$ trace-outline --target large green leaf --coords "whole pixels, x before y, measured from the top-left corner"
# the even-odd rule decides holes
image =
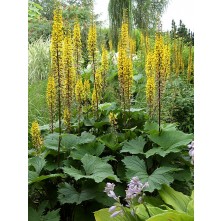
[[[115,217],[111,217],[110,218],[111,214],[108,210],[109,209],[103,209],[99,210],[94,213],[95,219],[97,221],[131,221],[129,220],[124,216],[120,215],[119,215]],[[131,217],[131,216],[129,213],[128,215]],[[135,220],[133,219],[131,218],[131,220]]]
[[[160,147],[155,147],[149,150],[145,153],[147,159],[148,158],[151,156],[155,155],[159,155],[163,157],[164,157],[169,154],[172,153],[176,153],[181,151],[182,150],[182,146],[178,146],[180,145],[178,143],[177,146],[173,146],[169,147],[166,151],[164,148]]]
[[[94,156],[86,154],[81,160],[83,164],[83,167],[85,171],[85,173],[72,167],[72,168],[63,167],[64,172],[78,180],[82,178],[94,179],[97,183],[101,182],[106,178],[120,182],[119,178],[115,175],[112,169],[111,165],[103,161],[101,158]]]
[[[187,208],[187,212],[189,215],[194,216],[194,200],[192,200],[188,203]]]
[[[127,156],[122,160],[125,165],[126,169],[126,175],[128,180],[135,176],[139,177],[139,178],[142,182],[146,182],[148,177],[147,170],[145,164],[146,163],[137,156]]]
[[[60,221],[60,214],[59,213],[60,209],[56,209],[58,210],[49,211],[45,216],[44,215],[42,221]]]
[[[76,147],[79,142],[78,139],[79,141],[79,137],[73,134],[64,134],[62,135],[61,146],[64,147],[66,149],[72,149]]]
[[[168,167],[162,167],[158,168],[150,175],[147,174],[147,170],[145,164],[145,162],[138,157],[136,156],[128,156],[123,159],[123,163],[125,164],[126,168],[126,176],[129,181],[133,176],[138,176],[142,183],[143,182],[147,182],[148,180],[149,186],[146,190],[150,192],[152,192],[156,189],[160,189],[163,183],[164,184],[170,184],[174,179],[172,175],[173,172],[178,170],[179,169]]]
[[[156,215],[151,217],[152,218],[150,218],[145,221],[194,221],[194,217],[192,216],[190,216],[184,213],[180,213],[175,211],[168,211],[168,212],[161,214]]]
[[[143,154],[143,149],[146,143],[145,139],[141,136],[138,137],[129,141],[125,142],[122,148],[121,152],[128,152],[132,154]]]
[[[149,188],[147,189],[149,192],[153,192],[156,189],[161,189],[162,185],[165,184],[169,184],[173,182],[174,180],[174,178],[172,174],[173,172],[178,170],[178,169],[170,167],[159,167],[149,176],[147,180],[149,184]]]
[[[31,158],[27,161],[29,161],[29,165],[32,165],[35,169],[36,173],[39,175],[41,171],[45,165],[46,163],[45,159],[42,158],[38,156]]]
[[[172,188],[168,186],[164,185],[162,189],[160,191],[159,189],[159,194],[166,204],[170,205],[176,210],[180,212],[187,212],[187,207],[191,199],[187,196],[180,192],[176,191]]]
[[[76,189],[71,185],[67,183],[63,183],[65,184],[60,184],[58,190],[58,194],[59,192],[58,198],[61,204],[69,203],[72,204],[74,203],[79,204],[83,202],[84,201],[92,199],[96,196],[96,192],[95,190],[90,188],[86,189],[84,189],[80,192],[76,191]]]
[[[152,141],[160,146],[165,150],[166,150],[169,148],[173,149],[177,147],[186,145],[192,141],[193,137],[193,135],[191,134],[186,134],[181,131],[175,130],[174,127],[169,127],[162,130],[160,134],[156,131],[153,132],[149,135],[148,136]]]
[[[98,142],[94,142],[94,143],[85,144],[81,145],[77,145],[79,146],[75,148],[77,149],[72,150],[70,154],[70,156],[74,159],[81,160],[84,155],[88,153],[88,154],[98,156],[103,152],[105,147],[103,146],[105,145]]]
[[[98,138],[98,140],[104,144],[108,147],[113,150],[117,150],[120,146],[118,142],[118,140],[116,134],[112,133],[108,133],[110,134],[106,134]]]
[[[83,144],[90,143],[94,141],[96,137],[92,134],[88,132],[85,131],[81,133],[81,135],[78,140],[78,144]]]
[[[66,176],[63,174],[55,174],[45,175],[37,176],[33,176],[33,174],[32,171],[27,172],[29,173],[29,177],[28,184],[33,184],[31,183],[39,182],[43,180],[51,178],[62,177],[64,178]],[[30,174],[31,172],[32,174]]]

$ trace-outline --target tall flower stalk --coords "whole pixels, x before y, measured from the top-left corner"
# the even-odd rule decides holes
[[[97,118],[98,116],[98,110],[99,98],[97,85],[96,80],[96,61],[97,43],[97,39],[96,26],[92,17],[92,23],[89,29],[88,40],[87,45],[89,57],[89,61],[90,60],[92,64],[92,68],[94,80],[94,88],[92,96],[92,104],[94,100],[96,105],[94,106],[96,110],[95,111]]]
[[[164,82],[162,81],[165,79],[164,76],[165,74],[163,66],[163,39],[161,34],[159,30],[156,34],[155,43],[155,47],[154,51],[155,55],[156,75],[156,79],[157,85],[156,83],[157,88],[157,92],[158,110],[158,117],[159,133],[161,130],[161,107],[162,91],[162,87]]]
[[[57,96],[58,112],[59,132],[58,153],[58,167],[59,165],[60,150],[61,142],[61,128],[62,108],[62,93],[64,84],[63,65],[63,55],[62,57],[63,51],[63,38],[64,38],[63,34],[63,30],[62,11],[60,5],[58,5],[54,11],[53,24],[52,28],[51,43],[51,68],[55,81]]]
[[[82,53],[82,49],[81,34],[80,25],[78,21],[76,20],[74,24],[73,35],[73,49],[74,65],[76,70],[77,78],[80,76],[81,61]]]
[[[125,114],[126,109],[128,109],[130,113],[130,103],[132,91],[133,76],[133,72],[132,57],[129,38],[128,21],[127,23],[126,15],[122,24],[121,33],[120,39],[118,47],[118,79],[120,88],[120,92],[121,104],[123,108]]]
[[[82,78],[79,78],[77,81],[75,88],[75,96],[76,102],[78,106],[78,119],[79,133],[80,131],[80,119],[82,114],[83,108],[83,104],[86,98],[86,95],[83,82],[82,83]]]
[[[35,120],[32,124],[31,131],[32,143],[35,148],[36,148],[37,152],[40,152],[41,147],[43,142],[42,141],[41,135],[38,122],[36,121]]]
[[[54,120],[56,109],[56,90],[54,77],[51,75],[49,75],[48,79],[47,88],[46,99],[49,111],[50,121],[50,130],[52,134],[54,130]]]
[[[104,45],[102,47],[102,55],[101,60],[102,76],[102,80],[103,82],[102,87],[102,91],[104,91],[104,89],[107,85],[106,84],[107,73],[109,65],[108,62],[108,52]]]
[[[67,32],[64,39],[63,53],[63,57],[64,77],[64,122],[66,126],[68,131],[70,131],[70,130],[71,110],[74,96],[74,89],[76,78],[76,76],[73,61],[73,49],[71,35],[70,30],[67,30]]]
[[[190,82],[192,73],[193,73],[193,62],[192,49],[192,45],[190,45],[189,50],[188,65],[187,74],[187,78],[188,82]]]
[[[156,90],[155,73],[155,60],[154,53],[150,51],[149,51],[146,56],[146,63],[145,67],[146,75],[146,97],[149,111],[149,115],[152,119],[153,116],[155,104],[156,94]]]

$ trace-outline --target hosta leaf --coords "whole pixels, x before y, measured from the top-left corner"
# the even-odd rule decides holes
[[[194,217],[192,216],[190,216],[184,213],[180,213],[175,211],[168,211],[168,212],[161,214],[156,215],[151,217],[152,218],[150,218],[145,221],[194,221]]]
[[[147,170],[145,164],[145,162],[138,157],[136,156],[127,156],[122,160],[125,165],[126,169],[126,175],[129,181],[133,176],[138,176],[139,178],[142,182],[146,182],[148,177]]]
[[[169,205],[170,205],[176,210],[180,212],[187,212],[187,208],[188,204],[190,201],[190,197],[187,196],[180,192],[176,191],[172,188],[168,186],[164,185],[162,189],[159,192],[159,193],[161,197],[164,201],[166,203]]]
[[[187,212],[189,215],[194,216],[194,200],[192,200],[188,203],[187,208]]]
[[[117,136],[113,133],[108,133],[110,134],[106,134],[98,138],[98,140],[108,147],[113,150],[117,150],[120,146],[118,143],[118,141]]]
[[[83,156],[87,153],[91,155],[99,156],[104,150],[104,144],[98,143],[100,142],[96,142],[94,143],[85,144],[81,145],[77,145],[79,146],[75,148],[77,149],[72,150],[70,155],[73,159],[77,159],[78,160],[82,159]]]
[[[51,174],[49,175],[45,175],[34,177],[33,176],[29,179],[28,184],[33,184],[31,183],[39,182],[46,179],[58,177],[65,177],[64,174]],[[28,172],[33,172],[31,171],[30,171]]]
[[[67,183],[63,183],[65,184],[60,184],[58,190],[58,194],[59,192],[58,198],[61,204],[69,203],[72,204],[74,203],[79,204],[83,202],[84,201],[92,199],[96,196],[96,192],[95,190],[90,188],[88,189],[84,189],[80,192],[77,192],[75,188],[71,185]]]
[[[38,156],[31,158],[27,161],[29,161],[29,165],[32,165],[35,169],[36,173],[37,171],[38,176],[45,165],[46,163],[45,159],[42,158]]]
[[[82,161],[85,172],[85,173],[72,167],[70,168],[64,167],[63,170],[66,173],[77,180],[81,179],[82,178],[94,179],[97,183],[101,182],[106,178],[120,182],[119,178],[115,175],[112,169],[111,165],[105,162],[100,158],[95,156],[92,156],[87,154],[82,158],[81,162]]]
[[[92,134],[88,132],[85,131],[81,133],[81,135],[78,140],[78,144],[83,144],[90,143],[94,141],[96,137]]]
[[[60,209],[56,209],[58,210],[49,211],[45,216],[44,215],[42,220],[47,221],[60,221],[60,214],[59,213]]]
[[[193,135],[191,134],[186,134],[181,131],[175,130],[172,126],[172,130],[169,126],[169,129],[162,130],[160,134],[158,132],[152,133],[149,135],[148,136],[152,141],[160,146],[165,150],[166,150],[169,148],[173,149],[174,148],[181,146],[186,145],[192,141],[193,137]]]
[[[94,213],[95,219],[97,221],[131,221],[127,219],[127,217],[120,215],[119,215],[115,217],[110,217],[111,213],[108,211],[108,207],[107,209],[103,209],[99,210]],[[131,215],[129,214],[128,214],[129,216]],[[133,219],[132,219],[130,220],[135,220]]]
[[[141,136],[138,137],[132,140],[125,142],[121,151],[122,152],[128,152],[132,154],[143,154],[143,149],[145,145],[146,142],[145,139]]]

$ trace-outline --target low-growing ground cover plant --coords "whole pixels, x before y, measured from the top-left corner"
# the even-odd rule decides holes
[[[97,30],[93,15],[88,35],[87,46],[89,64],[87,68],[83,67],[81,32],[80,24],[76,18],[73,30],[68,24],[64,25],[61,6],[57,5],[54,12],[50,50],[51,65],[45,90],[45,108],[48,112],[48,123],[43,124],[35,118],[30,125],[29,136],[29,175],[28,179],[29,189],[29,220],[94,220],[99,221],[112,220],[162,220],[166,219],[185,220],[193,220],[193,201],[191,197],[193,186],[193,164],[194,152],[192,128],[192,109],[188,110],[190,127],[184,124],[185,120],[174,116],[168,105],[176,105],[177,90],[173,88],[175,80],[180,81],[184,88],[192,88],[190,78],[193,74],[190,67],[190,72],[186,72],[187,67],[182,56],[182,39],[171,40],[169,35],[164,35],[159,27],[153,37],[141,35],[140,48],[136,49],[134,39],[129,33],[128,17],[126,11],[124,13],[118,49],[117,53],[108,50],[104,44],[98,51]],[[167,96],[175,96],[174,101]],[[188,66],[192,65],[190,57]],[[174,198],[169,198],[172,193]],[[180,201],[180,197],[186,202]],[[167,118],[165,112],[169,114]]]

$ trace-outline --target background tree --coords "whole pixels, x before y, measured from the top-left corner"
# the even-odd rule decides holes
[[[146,29],[153,29],[156,27],[157,21],[157,17],[162,14],[167,5],[169,1],[170,0],[110,0],[109,3],[108,8],[110,24],[110,35],[113,45],[115,49],[117,48],[119,32],[122,23],[123,13],[124,8],[128,11],[129,23],[129,29],[130,31],[132,27],[135,27],[139,29],[144,33]]]

